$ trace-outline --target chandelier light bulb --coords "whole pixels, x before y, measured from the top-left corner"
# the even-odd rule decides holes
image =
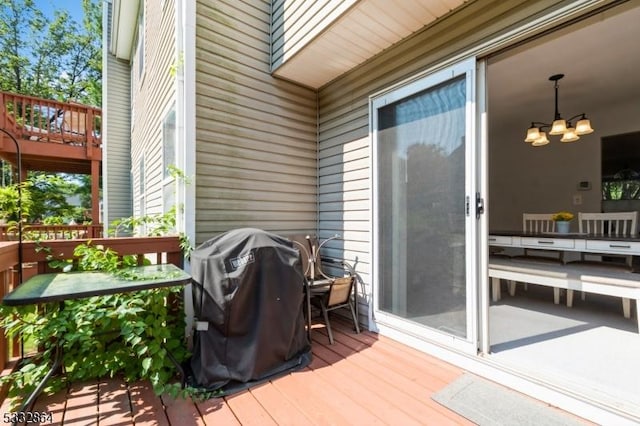
[[[540,138],[540,133],[539,128],[533,126],[527,130],[527,135],[525,141],[526,142],[533,142]]]
[[[576,125],[576,134],[579,135],[584,135],[592,133],[594,131],[591,126],[590,121],[589,119],[584,118],[580,120],[579,120]]]
[[[569,127],[561,139],[561,142],[572,142],[576,141],[580,138],[579,137],[576,133],[576,129],[572,127]]]
[[[549,141],[547,137],[545,132],[540,132],[540,134],[539,138],[532,142],[532,146],[537,146],[535,147],[542,146],[543,146],[549,143]]]
[[[567,130],[567,125],[566,120],[562,119],[557,119],[559,120],[555,120],[552,124],[551,130],[549,132],[550,135],[559,135],[564,134]]]

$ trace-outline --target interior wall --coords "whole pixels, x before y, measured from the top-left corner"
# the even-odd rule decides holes
[[[523,117],[522,121],[512,120],[504,122],[491,118],[491,106],[489,106],[489,230],[520,230],[522,226],[522,213],[553,213],[561,210],[573,212],[601,212],[601,184],[600,179],[601,137],[631,132],[640,130],[640,103],[636,100],[607,105],[597,105],[585,106],[584,111],[588,114],[595,132],[573,143],[561,143],[558,136],[549,136],[550,142],[547,146],[533,147],[523,141],[531,118]],[[578,190],[577,186],[580,181],[588,181],[591,185],[591,190]],[[571,230],[577,232],[577,222],[573,220]],[[581,204],[577,204],[573,197],[581,197]],[[549,104],[549,114],[553,115],[553,105]],[[489,89],[489,105],[491,105],[491,93]],[[487,71],[491,74],[491,65]]]

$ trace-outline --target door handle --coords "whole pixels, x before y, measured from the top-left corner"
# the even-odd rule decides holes
[[[479,219],[480,215],[484,213],[484,208],[485,210],[484,203],[484,199],[481,197],[479,192],[476,192],[476,219]]]

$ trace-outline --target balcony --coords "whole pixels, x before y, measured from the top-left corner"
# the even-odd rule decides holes
[[[5,92],[0,92],[0,128],[9,134],[0,133],[0,158],[9,162],[16,168],[20,166],[23,180],[27,171],[60,172],[74,174],[90,174],[92,178],[92,223],[99,223],[99,180],[102,158],[101,122],[102,116],[100,109],[76,103],[61,102]],[[18,149],[21,155],[20,165],[18,165]],[[15,138],[15,145],[10,137]]]
[[[463,418],[431,400],[428,396],[442,388],[462,374],[461,370],[434,358],[369,332],[356,335],[347,326],[336,321],[336,345],[329,346],[323,326],[312,330],[314,361],[305,371],[293,373],[243,393],[220,399],[212,399],[202,402],[154,396],[149,382],[125,383],[119,378],[73,384],[71,388],[51,396],[40,396],[34,409],[52,413],[55,424],[83,420],[91,424],[127,424],[145,422],[156,424],[185,424],[185,418],[194,423],[245,424],[253,421],[275,423],[360,423],[367,420],[390,423],[419,423],[424,417],[440,424],[471,424]],[[154,261],[183,264],[178,237],[150,237],[146,238],[117,238],[92,240],[125,255],[151,256]],[[18,260],[18,242],[0,242],[0,297],[12,289]],[[26,275],[49,272],[44,253],[36,253],[37,242],[23,242],[24,262],[34,265]],[[5,368],[21,354],[18,342],[8,342],[3,335],[0,339],[0,365]],[[50,240],[46,244],[64,257],[70,256],[77,244],[88,240]],[[2,413],[9,412],[8,401],[3,402]]]

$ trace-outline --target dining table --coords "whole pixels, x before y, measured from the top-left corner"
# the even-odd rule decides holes
[[[17,287],[2,299],[2,304],[9,306],[19,306],[52,302],[57,302],[61,311],[66,301],[104,295],[133,292],[152,289],[185,285],[191,282],[191,276],[180,268],[172,264],[159,264],[132,267],[120,270],[125,273],[116,274],[108,272],[88,271],[53,273],[35,275]],[[56,336],[52,336],[55,342],[54,358],[51,366],[47,373],[29,396],[24,399],[18,413],[26,413],[30,411],[38,396],[42,391],[49,380],[63,365],[63,353],[61,341]],[[181,367],[168,351],[169,357],[184,377]]]
[[[507,230],[503,231],[496,230],[489,233],[488,241],[490,246],[509,248],[536,249],[578,252],[599,255],[623,255],[632,256],[632,272],[640,272],[640,236],[627,237],[610,235],[574,232],[565,233],[553,232],[545,232],[533,233]]]

